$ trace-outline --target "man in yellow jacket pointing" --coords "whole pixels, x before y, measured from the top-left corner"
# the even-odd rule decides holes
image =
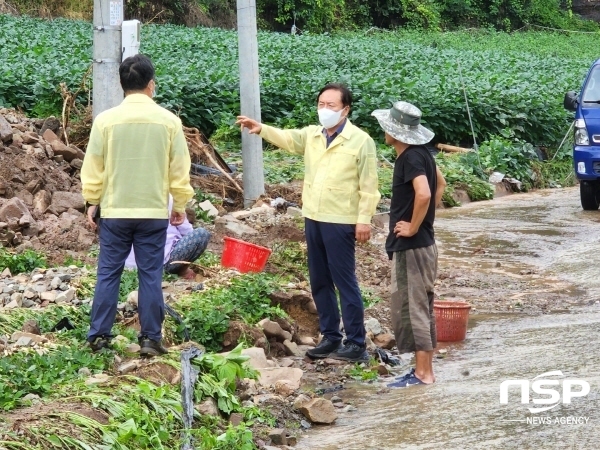
[[[282,130],[263,124],[244,116],[238,116],[237,124],[280,148],[304,156],[305,172],[302,202],[308,253],[308,263],[311,288],[319,316],[320,330],[324,337],[318,346],[308,351],[307,355],[312,358],[332,358],[350,361],[362,361],[369,360],[365,345],[364,308],[355,272],[355,243],[369,241],[371,233],[371,220],[380,199],[375,148],[372,138],[349,121],[348,117],[352,103],[352,93],[343,84],[331,83],[322,88],[317,97],[317,110],[321,126],[310,126],[295,130]],[[343,335],[340,331],[340,315],[335,288],[339,291],[346,342],[342,342]]]

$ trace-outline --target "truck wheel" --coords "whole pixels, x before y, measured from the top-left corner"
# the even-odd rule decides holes
[[[598,210],[600,205],[598,193],[598,185],[596,182],[582,181],[580,183],[580,196],[582,208],[585,210]]]

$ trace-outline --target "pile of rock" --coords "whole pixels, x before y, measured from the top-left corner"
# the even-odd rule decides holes
[[[4,246],[17,246],[30,242],[25,246],[39,249],[51,242],[53,247],[80,250],[86,249],[92,244],[94,236],[85,226],[82,213],[85,208],[79,175],[85,153],[74,145],[67,145],[58,137],[63,134],[59,120],[53,117],[44,120],[38,119],[28,119],[10,110],[0,108],[0,244]],[[74,222],[77,222],[75,233],[67,233],[74,228]],[[57,239],[57,233],[63,239]],[[64,240],[65,234],[70,235]]]
[[[21,274],[13,277],[8,269],[4,270],[0,276],[0,305],[7,309],[19,308],[44,307],[52,303],[77,305],[89,303],[91,299],[79,299],[76,294],[76,289],[71,282],[88,274],[87,269],[74,266],[48,269],[35,269],[30,276],[26,274]]]

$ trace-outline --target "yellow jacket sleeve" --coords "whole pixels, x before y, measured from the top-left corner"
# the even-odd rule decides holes
[[[186,140],[181,125],[179,125],[172,140],[170,152],[169,177],[169,191],[173,198],[173,211],[181,213],[185,211],[185,205],[193,197],[194,191],[190,184],[190,176],[191,160]]]
[[[263,124],[263,125],[259,136],[277,147],[295,154],[304,155],[305,151],[307,135],[306,128],[302,129],[297,129],[283,130]]]
[[[99,205],[103,189],[104,171],[105,168],[104,159],[106,141],[103,135],[103,130],[96,120],[92,127],[89,141],[80,174],[82,185],[82,194],[86,202],[95,205]]]
[[[362,224],[370,224],[372,217],[375,213],[377,205],[381,197],[378,188],[377,161],[375,143],[370,137],[364,143],[359,155],[358,172],[359,170],[359,195],[358,218],[357,223]]]

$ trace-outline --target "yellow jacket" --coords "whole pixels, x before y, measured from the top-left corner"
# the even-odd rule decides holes
[[[191,162],[180,119],[143,94],[131,94],[118,106],[99,114],[94,121],[89,142],[81,171],[82,193],[85,200],[91,204],[101,205],[101,218],[114,218],[163,219],[169,217],[168,206],[168,194],[173,195],[173,211],[185,213],[185,205],[193,196],[189,173]]]
[[[304,155],[305,173],[302,199],[303,203],[303,216],[316,221],[347,224],[370,224],[380,198],[378,183],[375,143],[369,135],[347,121],[342,131],[327,148],[322,126],[310,126],[297,130],[282,130],[263,124],[260,136],[277,147],[298,154]]]

